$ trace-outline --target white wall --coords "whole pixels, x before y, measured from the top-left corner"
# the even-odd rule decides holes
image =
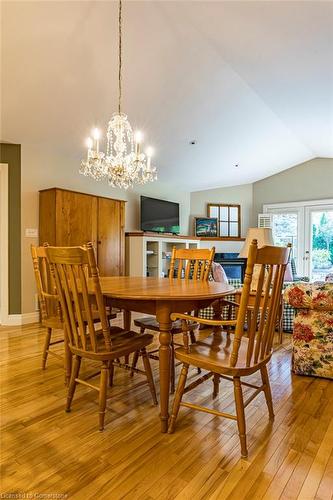
[[[190,234],[194,234],[194,217],[207,216],[207,203],[241,204],[241,236],[245,238],[248,227],[252,224],[253,191],[252,184],[245,184],[236,186],[192,192],[190,200]],[[214,245],[217,252],[239,252],[244,242],[233,241],[226,241],[222,242],[205,240],[200,246],[210,247]]]
[[[59,150],[55,151],[45,150],[41,147],[22,144],[22,313],[28,313],[34,311],[35,305],[35,286],[30,253],[30,245],[38,243],[38,239],[25,237],[25,228],[38,228],[38,190],[50,187],[61,187],[83,192],[127,200],[125,227],[126,231],[140,230],[139,211],[140,194],[169,200],[180,203],[180,229],[182,234],[187,234],[190,209],[190,194],[179,190],[173,186],[157,182],[139,188],[139,189],[126,191],[109,187],[107,183],[90,180],[78,173],[80,159],[79,156],[75,158],[67,156],[64,151]]]
[[[333,158],[317,158],[303,163],[261,180],[253,184],[253,195],[254,199],[253,210],[253,216],[254,222],[256,222],[258,213],[262,213],[262,208],[263,204],[303,201],[333,198]]]
[[[244,241],[222,241],[210,240],[200,241],[200,247],[203,248],[210,248],[215,247],[215,252],[218,253],[225,252],[225,253],[229,252],[234,253],[236,252],[239,253],[244,243]]]

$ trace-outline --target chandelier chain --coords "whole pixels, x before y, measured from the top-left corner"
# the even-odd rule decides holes
[[[119,0],[118,22],[118,113],[113,114],[108,124],[107,131],[107,144],[106,153],[100,150],[100,146],[99,142],[101,137],[100,133],[98,129],[93,129],[93,139],[88,137],[87,144],[88,149],[86,159],[81,160],[80,173],[93,179],[99,181],[106,178],[110,186],[126,189],[136,184],[143,184],[157,180],[157,175],[156,168],[151,163],[152,150],[149,147],[146,152],[142,152],[141,147],[142,136],[140,132],[134,134],[130,123],[126,114],[122,113],[121,109],[122,105],[122,0]]]
[[[118,79],[119,91],[118,106],[118,110],[119,114],[121,113],[121,109],[122,89],[122,0],[119,0],[119,12],[118,16],[119,38],[119,47],[118,45],[119,51],[118,50],[119,56],[119,60]]]

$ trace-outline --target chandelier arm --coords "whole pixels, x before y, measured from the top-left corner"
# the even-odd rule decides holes
[[[122,0],[119,0],[118,24],[119,32],[119,57],[118,76],[119,94],[118,101],[118,110],[119,114],[121,113],[121,109],[122,89]]]

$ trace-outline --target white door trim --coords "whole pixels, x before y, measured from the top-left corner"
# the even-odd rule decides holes
[[[313,234],[311,220],[312,213],[318,211],[332,210],[333,206],[333,199],[331,204],[324,204],[320,205],[314,204],[305,207],[305,226],[307,229],[305,232],[305,239],[304,243],[305,253],[304,257],[305,267],[305,275],[310,276],[312,275],[312,240]]]
[[[8,285],[9,287],[8,276],[8,202],[8,164],[0,163],[0,239],[1,243],[0,266],[0,324],[8,324],[9,320]]]
[[[264,204],[263,207],[263,213],[267,213],[269,209],[290,208],[312,206],[329,205],[333,204],[333,199],[322,199],[320,200],[313,200],[294,202],[289,202],[270,204]]]

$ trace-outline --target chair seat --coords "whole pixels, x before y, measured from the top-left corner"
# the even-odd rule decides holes
[[[158,332],[160,331],[159,324],[154,316],[149,316],[140,318],[134,320],[134,325],[140,328],[144,328],[150,330]],[[182,332],[181,320],[175,320],[172,324],[171,334],[178,334]],[[188,330],[194,329],[199,325],[193,321],[186,322],[189,326]]]
[[[242,337],[238,354],[237,367],[230,367],[230,360],[232,352],[232,339],[227,333],[223,332],[216,332],[212,335],[208,336],[207,339],[203,340],[191,345],[188,351],[183,347],[177,348],[175,354],[176,359],[184,363],[210,371],[219,374],[224,374],[232,376],[244,376],[252,374],[259,369],[262,364],[266,364],[271,355],[268,355],[266,358],[255,365],[246,366],[246,359],[248,343],[248,338]]]
[[[107,360],[111,360],[139,351],[153,342],[153,335],[149,334],[138,334],[138,332],[124,330],[119,327],[111,327],[111,350],[107,351],[105,348],[105,343],[102,330],[96,331],[97,352],[94,352],[89,344],[84,350],[71,345],[68,346],[73,354],[86,358],[104,361]],[[87,341],[89,342],[89,337],[87,337]]]

